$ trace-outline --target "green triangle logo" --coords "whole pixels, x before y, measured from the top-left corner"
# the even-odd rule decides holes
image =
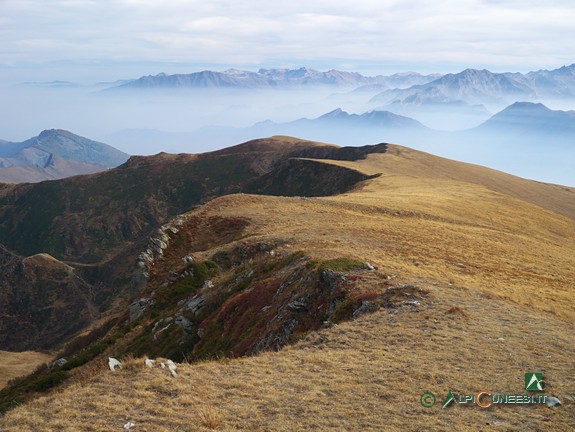
[[[446,408],[449,404],[455,400],[455,398],[452,392],[450,390],[449,392],[445,398],[442,405],[442,408]]]
[[[543,378],[542,373],[531,373],[531,372],[525,374],[525,390],[532,391],[542,391],[543,389]]]

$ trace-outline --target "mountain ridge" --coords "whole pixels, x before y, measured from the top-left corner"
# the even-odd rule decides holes
[[[149,172],[157,180],[144,188],[157,187],[154,200],[163,209],[168,180],[179,174],[178,163],[193,161],[199,166],[219,167],[239,178],[250,172],[262,195],[216,184],[218,194],[179,215],[164,217],[144,232],[123,264],[145,280],[133,293],[106,292],[115,304],[104,323],[71,342],[54,364],[0,392],[0,411],[23,403],[0,419],[0,425],[12,431],[62,425],[82,430],[86,423],[106,431],[131,421],[143,430],[172,430],[192,426],[198,429],[253,430],[259,427],[297,429],[304,423],[321,430],[343,426],[351,430],[405,429],[406,416],[415,428],[445,429],[445,418],[422,416],[421,389],[441,395],[454,388],[474,389],[480,379],[487,387],[521,391],[524,373],[514,361],[491,362],[491,358],[515,358],[544,371],[549,393],[560,398],[563,406],[551,411],[543,406],[527,410],[510,410],[505,425],[520,430],[528,422],[538,428],[568,429],[572,425],[569,359],[573,356],[573,297],[575,218],[559,215],[560,204],[573,203],[573,190],[522,179],[476,166],[455,162],[396,145],[344,149],[277,136],[206,155],[158,155],[151,158],[137,157],[111,172],[121,172],[118,195],[130,196]],[[476,431],[477,425],[501,421],[500,411],[453,409],[449,427]],[[346,173],[363,174],[338,191],[319,197],[308,194],[310,185],[331,183]],[[18,186],[20,195],[46,196],[45,184]],[[167,358],[186,362],[177,366],[175,377],[158,364]],[[26,402],[26,389],[48,393],[48,397]],[[553,357],[543,356],[534,346],[554,344]],[[124,368],[109,372],[107,357],[119,358]],[[197,168],[187,164],[183,170],[189,183]],[[462,361],[445,363],[445,349]],[[167,394],[174,402],[158,413],[158,404],[165,404]],[[157,359],[156,367],[144,366],[144,358]],[[113,173],[96,174],[101,185]],[[209,406],[213,423],[201,419]],[[381,416],[382,399],[392,416]],[[113,284],[100,278],[100,292]],[[72,188],[79,179],[58,181]],[[53,259],[40,255],[41,263],[51,264]],[[282,194],[271,194],[279,182]],[[110,266],[102,275],[119,271]],[[140,399],[134,411],[134,391]],[[129,203],[132,215],[141,212]],[[92,280],[77,267],[83,280]],[[28,228],[20,224],[22,237]]]
[[[72,267],[75,275],[88,285],[85,307],[76,307],[77,311],[98,311],[92,321],[138,292],[145,280],[133,264],[149,239],[166,220],[218,196],[239,193],[321,196],[344,192],[369,177],[354,170],[299,159],[305,157],[341,157],[347,160],[362,158],[371,152],[386,152],[386,145],[347,148],[311,142],[288,137],[276,137],[248,142],[231,148],[199,155],[171,155],[163,153],[149,157],[134,156],[121,166],[100,173],[35,184],[1,185],[0,192],[0,243],[10,250],[14,260],[21,263],[29,256],[47,253],[59,262]],[[52,311],[52,305],[35,304],[32,312],[7,313],[19,298],[8,290],[2,307],[4,331],[0,332],[0,344],[7,349],[46,348],[26,332],[37,325],[38,310]],[[61,342],[70,334],[59,332],[57,324],[44,323],[45,331],[53,330],[51,341]],[[47,282],[65,291],[69,279],[47,278]],[[44,282],[30,280],[30,292],[41,292]],[[19,273],[14,269],[12,280]],[[5,282],[2,287],[13,286]]]
[[[60,129],[51,129],[43,131],[37,136],[21,142],[10,142],[6,141],[0,144],[0,182],[34,182],[57,179],[82,174],[93,173],[117,166],[126,161],[128,155],[106,144],[91,140]]]
[[[181,88],[243,88],[247,89],[266,88],[284,88],[322,86],[333,86],[358,87],[366,85],[378,84],[387,86],[397,84],[427,81],[435,77],[435,75],[425,76],[414,72],[409,74],[396,74],[389,77],[381,76],[365,76],[357,72],[338,71],[333,69],[325,72],[321,72],[311,68],[302,67],[298,69],[260,69],[256,72],[243,70],[231,69],[221,72],[207,70],[185,74],[178,74],[170,75],[163,73],[142,77],[109,89]]]
[[[285,137],[274,137],[251,141],[230,148],[199,155],[181,155],[159,154],[151,157],[135,156],[119,167],[105,172],[39,184],[4,185],[0,190],[0,242],[20,258],[45,253],[73,268],[75,274],[92,287],[87,309],[105,311],[115,306],[115,298],[124,302],[136,293],[145,281],[134,267],[134,261],[156,230],[167,220],[218,196],[242,193],[278,196],[328,196],[352,190],[363,182],[380,176],[409,175],[410,170],[418,173],[418,177],[447,178],[479,185],[575,219],[575,204],[571,197],[573,190],[529,181],[483,168],[450,161],[405,148],[386,144],[358,147],[342,147]],[[376,170],[364,170],[376,156],[392,163],[378,161]],[[6,324],[19,329],[12,318],[5,317]],[[23,344],[28,343],[25,333],[21,333]],[[22,345],[19,350],[34,347]],[[66,280],[57,280],[59,286]]]
[[[487,70],[466,69],[458,73],[452,73],[444,75],[433,81],[403,89],[389,89],[373,96],[370,102],[382,104],[397,104],[409,106],[435,105],[462,103],[473,105],[491,105],[498,106],[519,100],[535,101],[543,98],[569,98],[575,96],[575,64],[550,71],[543,70],[526,73],[494,73]]]

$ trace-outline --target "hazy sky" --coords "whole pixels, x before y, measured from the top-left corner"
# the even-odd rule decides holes
[[[228,67],[241,67],[254,70],[260,67],[290,67],[311,66],[322,70],[332,68],[354,70],[370,74],[391,73],[408,69],[426,72],[456,72],[465,67],[488,68],[494,71],[525,71],[541,68],[554,68],[575,62],[572,43],[575,39],[575,3],[571,0],[392,0],[294,0],[279,3],[259,0],[200,0],[0,0],[0,80],[37,79],[118,79],[162,72],[190,72],[207,68],[222,70]]]

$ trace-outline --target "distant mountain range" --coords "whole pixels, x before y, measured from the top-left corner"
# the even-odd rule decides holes
[[[21,142],[0,141],[0,181],[5,183],[32,182],[62,178],[74,175],[91,173],[100,171],[120,165],[128,159],[128,155],[108,145],[79,136],[64,130],[53,130],[44,131],[37,136]]]
[[[468,69],[456,74],[448,74],[428,83],[413,86],[406,89],[393,89],[384,91],[374,96],[371,101],[376,103],[385,104],[422,105],[475,104],[506,103],[519,100],[536,100],[540,98],[570,98],[575,97],[575,64],[550,71],[542,70],[526,74],[516,73],[494,73],[487,70]]]
[[[207,126],[188,133],[173,133],[156,130],[124,130],[105,139],[117,145],[132,146],[138,143],[144,148],[157,148],[157,142],[177,152],[196,152],[224,147],[238,141],[276,135],[289,135],[322,142],[336,142],[341,145],[358,145],[381,142],[401,143],[422,150],[435,152],[447,157],[507,170],[524,177],[546,179],[551,182],[574,185],[575,179],[575,112],[554,111],[541,104],[526,102],[517,102],[500,111],[479,126],[455,132],[434,130],[411,118],[380,109],[361,114],[350,114],[339,108],[316,118],[304,118],[284,123],[265,121],[243,128],[220,126]]]
[[[168,75],[164,73],[146,76],[112,87],[114,89],[154,89],[187,88],[243,88],[247,89],[264,88],[279,88],[325,86],[353,87],[372,86],[376,89],[409,87],[414,84],[422,84],[436,79],[438,75],[423,75],[413,72],[395,74],[391,76],[381,76],[369,77],[356,72],[352,72],[333,70],[322,72],[306,67],[296,69],[261,69],[256,72],[234,69],[230,69],[223,72],[205,71],[183,74]]]
[[[291,122],[277,123],[269,120],[256,123],[248,127],[206,126],[189,133],[178,133],[141,129],[128,129],[106,137],[106,140],[119,146],[132,147],[139,143],[144,147],[157,147],[157,143],[161,143],[172,151],[193,153],[221,148],[238,141],[245,141],[262,137],[278,135],[299,136],[315,141],[345,143],[345,145],[359,145],[386,140],[392,142],[402,142],[408,137],[427,132],[434,132],[416,120],[386,111],[372,111],[361,114],[350,114],[339,108],[315,118],[302,118]]]
[[[435,104],[444,105],[463,103],[471,105],[508,103],[519,100],[535,100],[539,98],[568,98],[575,97],[575,64],[552,70],[540,70],[527,73],[495,73],[487,70],[467,69],[459,73],[423,75],[415,72],[399,73],[389,76],[365,76],[356,72],[332,70],[324,72],[305,67],[297,69],[261,69],[256,72],[234,69],[218,72],[208,70],[186,74],[176,74],[170,75],[163,73],[145,76],[132,80],[114,83],[109,89],[172,89],[195,88],[235,88],[254,89],[326,86],[356,88],[356,92],[374,93],[380,91],[371,98],[371,102],[382,104],[399,104],[414,105]]]

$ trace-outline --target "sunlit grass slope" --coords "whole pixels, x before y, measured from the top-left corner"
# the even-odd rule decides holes
[[[575,426],[575,383],[572,370],[575,353],[575,230],[573,190],[519,179],[479,167],[456,163],[396,146],[389,146],[388,152],[355,162],[325,161],[382,176],[362,182],[354,191],[333,197],[311,198],[233,195],[217,198],[196,211],[199,216],[240,216],[249,220],[243,240],[263,241],[281,240],[288,250],[301,250],[315,259],[345,256],[374,264],[395,283],[410,283],[427,290],[427,296],[413,303],[385,308],[308,336],[292,347],[250,358],[214,361],[179,366],[179,375],[173,379],[165,369],[144,369],[142,359],[129,360],[122,371],[108,372],[104,361],[91,365],[91,377],[7,413],[0,424],[7,431],[37,431],[118,430],[130,420],[138,431],[248,430],[252,431],[341,430],[390,430],[485,431],[572,430]],[[522,395],[524,374],[533,370],[544,374],[547,394],[559,397],[563,405],[553,409],[542,406],[504,406],[488,408],[453,406],[449,409],[422,407],[418,399],[424,391],[434,392],[440,401],[449,392],[474,394],[481,390]],[[203,252],[209,258],[213,250]]]

